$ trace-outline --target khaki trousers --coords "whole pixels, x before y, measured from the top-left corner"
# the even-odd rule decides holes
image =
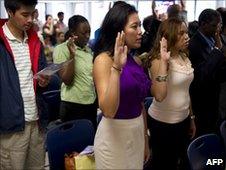
[[[10,134],[1,134],[0,137],[0,170],[39,170],[44,169],[45,159],[44,138],[44,134],[39,132],[38,127],[37,121],[33,121],[35,122],[26,122],[24,131],[12,133]]]

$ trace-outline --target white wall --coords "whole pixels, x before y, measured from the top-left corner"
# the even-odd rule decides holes
[[[65,14],[65,18],[64,21],[66,25],[68,20],[72,16],[76,14],[80,14],[87,18],[90,23],[91,27],[91,38],[95,37],[94,36],[94,32],[101,24],[103,19],[109,8],[109,3],[113,4],[114,0],[39,0],[36,8],[39,10],[39,17],[44,24],[46,14],[52,14],[54,18],[57,18],[57,13],[62,10]],[[208,8],[215,9],[219,7],[226,7],[226,0],[198,0],[195,4],[195,0],[186,0],[186,8],[188,12],[188,21],[197,20],[199,15],[203,9]],[[137,7],[141,21],[147,16],[152,14],[151,8],[152,0],[127,0],[127,2]],[[0,0],[0,18],[6,18],[7,16],[4,7],[4,1]],[[196,8],[195,5],[196,4]]]
[[[7,18],[8,16],[5,10],[4,5],[4,1],[0,0],[0,18]]]

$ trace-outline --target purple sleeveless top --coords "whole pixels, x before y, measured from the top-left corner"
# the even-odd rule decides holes
[[[120,101],[118,110],[114,118],[117,119],[131,119],[140,116],[142,110],[142,106],[141,103],[145,100],[143,99],[147,96],[149,89],[150,91],[150,81],[144,71],[142,67],[136,63],[131,55],[128,55],[127,62],[123,69],[123,70],[120,77]]]

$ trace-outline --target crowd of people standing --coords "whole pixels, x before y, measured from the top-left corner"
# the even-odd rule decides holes
[[[0,149],[0,169],[44,169],[45,149],[44,145],[46,128],[49,122],[48,117],[48,105],[41,94],[48,90],[52,80],[50,76],[39,75],[35,80],[34,75],[49,64],[67,62],[57,75],[60,80],[60,102],[59,119],[63,122],[79,119],[87,119],[91,121],[96,132],[94,143],[95,160],[97,169],[141,169],[150,160],[149,168],[155,170],[170,169],[175,170],[179,169],[184,170],[190,169],[186,153],[189,143],[194,139],[202,135],[210,133],[219,133],[219,127],[222,121],[226,119],[225,97],[226,65],[226,28],[225,24],[226,8],[210,9],[203,10],[199,16],[198,21],[188,23],[183,2],[169,6],[166,16],[160,18],[153,7],[153,15],[146,18],[143,23],[146,32],[142,35],[141,22],[136,8],[124,1],[116,1],[107,13],[98,31],[98,35],[93,44],[89,44],[91,28],[88,20],[79,14],[70,17],[67,27],[63,20],[64,12],[58,12],[58,20],[54,20],[52,15],[46,15],[46,21],[43,25],[38,18],[38,12],[35,8],[38,0],[4,0],[4,5],[9,17],[8,19],[0,19]],[[145,98],[150,96],[154,99],[145,110]],[[97,124],[97,111],[98,107],[103,115],[101,121]]]

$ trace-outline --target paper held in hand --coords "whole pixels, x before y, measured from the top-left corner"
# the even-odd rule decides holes
[[[79,155],[83,155],[92,154],[94,153],[94,146],[92,145],[88,145],[83,151],[79,153]]]
[[[69,64],[73,59],[57,64],[51,64],[34,75],[33,78],[36,79],[41,75],[45,75],[50,76],[54,74],[60,70],[65,66]]]

